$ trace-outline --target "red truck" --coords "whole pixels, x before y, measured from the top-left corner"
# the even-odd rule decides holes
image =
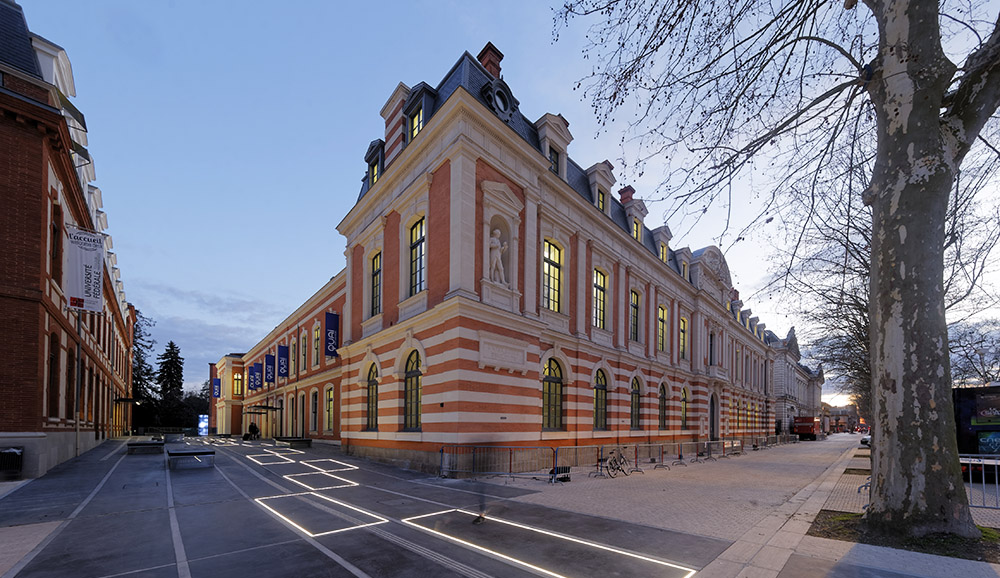
[[[800,440],[817,440],[817,437],[821,430],[820,421],[819,417],[806,416],[794,417],[792,433],[797,434]]]

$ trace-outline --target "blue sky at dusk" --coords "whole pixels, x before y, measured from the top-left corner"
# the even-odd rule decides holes
[[[32,31],[65,48],[72,63],[77,93],[73,101],[86,114],[92,155],[128,300],[155,322],[156,354],[172,339],[185,357],[185,382],[191,387],[207,379],[208,365],[230,351],[243,353],[344,267],[344,241],[335,228],[356,200],[365,168],[363,157],[369,142],[385,135],[380,109],[398,83],[436,85],[466,50],[475,55],[490,40],[505,54],[501,71],[529,121],[549,112],[564,115],[575,138],[568,152],[584,168],[606,159],[619,166],[621,132],[600,133],[590,106],[573,87],[591,70],[582,53],[585,29],[579,22],[553,40],[553,8],[542,2],[462,2],[438,1],[358,3],[295,0],[289,2],[78,0],[19,0]],[[766,271],[759,245],[728,256],[734,282],[745,297]],[[672,222],[675,247],[708,245],[721,229],[707,222],[694,234],[682,237]],[[753,301],[746,303],[774,331],[784,336],[792,321]],[[656,174],[640,179],[616,170],[617,187],[632,183],[640,197],[653,194]],[[652,205],[645,224],[652,229],[662,223],[664,207]]]

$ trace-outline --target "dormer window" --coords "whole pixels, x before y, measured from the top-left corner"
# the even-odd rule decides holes
[[[559,151],[554,148],[550,147],[549,151],[550,169],[553,173],[559,174]]]
[[[416,110],[409,118],[408,140],[412,141],[415,138],[422,128],[423,124],[423,108],[421,107]]]
[[[682,262],[681,265],[681,273],[682,277],[686,280],[691,280],[689,279],[688,270],[688,263],[686,262]]]
[[[601,212],[605,212],[606,200],[606,193],[602,190],[598,189],[597,196],[597,207]]]
[[[369,186],[374,186],[379,178],[379,169],[377,161],[376,163],[372,163],[369,167]]]
[[[668,262],[669,254],[668,246],[664,243],[660,243],[659,248],[659,257],[662,262],[666,263]]]
[[[378,139],[370,144],[367,152],[365,156],[365,161],[368,166],[367,183],[369,188],[373,187],[379,179],[384,168],[384,141]]]
[[[641,241],[641,235],[642,227],[641,222],[637,219],[633,219],[632,228],[632,235],[635,240]]]

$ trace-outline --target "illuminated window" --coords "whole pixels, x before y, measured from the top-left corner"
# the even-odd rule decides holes
[[[631,429],[641,429],[641,383],[637,377],[632,379],[630,401],[630,421]]]
[[[594,387],[594,430],[607,430],[607,381],[604,371],[599,369],[596,373]]]
[[[681,359],[687,359],[687,331],[688,321],[684,318],[680,318],[679,341],[679,354]]]
[[[667,323],[667,309],[663,306],[658,307],[657,324],[657,351],[666,351]]]
[[[688,274],[688,266],[687,262],[682,262],[681,267],[681,273],[682,277],[686,280],[690,280]]]
[[[378,429],[378,370],[376,364],[373,363],[370,367],[367,380],[366,417],[366,429],[372,431]]]
[[[667,394],[666,387],[662,383],[659,389],[658,404],[658,429],[663,430],[667,430]]]
[[[313,334],[313,346],[314,352],[313,363],[314,367],[320,363],[321,355],[321,331],[319,326],[315,326]]]
[[[375,316],[381,314],[381,288],[382,266],[381,267],[382,257],[381,252],[377,252],[372,258],[371,263],[371,316]]]
[[[597,196],[597,208],[604,213],[606,204],[606,193],[602,190],[598,189]]]
[[[409,140],[411,141],[415,138],[422,128],[423,123],[422,108],[418,108],[409,118]]]
[[[681,429],[684,430],[688,429],[688,403],[689,399],[688,394],[688,390],[685,388],[683,388],[681,398],[681,406],[680,410],[681,414]]]
[[[562,380],[562,371],[558,362],[554,359],[549,359],[544,368],[542,400],[542,421],[543,429],[562,429],[563,425],[562,412],[563,407]]]
[[[630,339],[633,341],[639,341],[640,330],[639,329],[639,320],[640,298],[639,293],[633,290],[634,291],[630,291]]]
[[[594,273],[593,302],[593,326],[601,329],[605,329],[605,313],[606,291],[606,275],[595,268]]]
[[[374,186],[379,178],[379,166],[377,162],[370,164],[369,167],[369,186]]]
[[[420,370],[420,354],[414,350],[407,359],[405,371],[404,390],[404,430],[415,430],[421,428],[421,382],[422,374]]]
[[[632,236],[637,240],[641,240],[641,233],[642,227],[641,222],[637,219],[633,219],[632,226]]]
[[[410,297],[424,290],[425,286],[425,259],[426,249],[425,226],[425,219],[421,217],[410,229]]]
[[[325,419],[326,421],[325,428],[328,432],[333,430],[334,402],[334,392],[332,388],[326,390],[325,409]]]
[[[554,147],[550,147],[549,151],[550,169],[553,173],[559,174],[559,159],[560,153]]]
[[[243,395],[243,375],[240,373],[234,373],[233,378],[233,395]]]
[[[662,262],[667,263],[669,258],[669,251],[668,246],[664,243],[660,243],[659,248],[659,257]]]
[[[561,249],[550,241],[545,240],[543,249],[542,300],[542,307],[559,313],[560,309],[561,274]]]

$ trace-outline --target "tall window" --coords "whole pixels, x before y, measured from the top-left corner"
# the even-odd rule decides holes
[[[76,364],[74,348],[71,340],[70,345],[67,351],[66,380],[66,392],[65,401],[59,406],[60,414],[64,407],[69,407],[71,399],[75,398],[76,394]],[[67,409],[65,414],[69,415],[70,411]],[[56,418],[56,415],[51,416]]]
[[[62,286],[63,244],[63,217],[61,205],[54,204],[52,213],[51,234],[50,269],[52,278],[58,285]]]
[[[710,332],[709,337],[709,365],[712,366],[716,365],[715,358],[715,334]]]
[[[551,146],[549,150],[550,170],[558,175],[559,172],[559,158],[560,152]]]
[[[681,273],[682,277],[686,280],[691,280],[689,279],[688,270],[688,263],[686,262],[682,262],[681,267]]]
[[[373,363],[369,369],[367,381],[366,412],[366,429],[372,431],[377,430],[378,424],[378,370],[376,364]]]
[[[370,165],[369,176],[369,186],[374,186],[379,178],[379,167],[377,161]]]
[[[604,213],[606,204],[606,193],[602,190],[598,189],[597,196],[597,208]]]
[[[310,406],[311,411],[310,430],[315,432],[318,428],[318,405],[319,407],[318,398],[318,391],[314,391],[311,393]]]
[[[686,388],[683,387],[681,397],[681,406],[680,410],[681,414],[681,430],[688,430],[688,392]]]
[[[667,394],[666,387],[661,384],[659,389],[658,402],[658,429],[663,430],[667,430]]]
[[[666,351],[667,321],[667,309],[663,306],[658,307],[657,326],[657,351]]]
[[[630,398],[630,421],[631,429],[640,429],[641,425],[641,385],[640,381],[637,377],[632,379]]]
[[[296,373],[297,351],[297,341],[294,337],[290,341],[290,354],[289,358],[290,364],[289,373],[290,377]]]
[[[54,332],[50,334],[49,353],[48,417],[59,418],[60,381],[61,375],[59,364],[61,347],[59,334]]]
[[[313,334],[313,351],[314,349],[313,363],[314,367],[320,363],[321,349],[321,331],[319,326],[315,326]]]
[[[741,350],[738,345],[735,349],[735,357],[733,365],[734,377],[734,381],[738,382],[740,380],[741,362]]]
[[[410,296],[414,296],[425,288],[425,219],[421,217],[410,229]]]
[[[642,226],[640,220],[636,219],[633,219],[632,226],[632,235],[634,239],[641,241],[641,234]]]
[[[606,275],[595,268],[594,272],[593,303],[593,326],[601,329],[605,329],[605,314],[606,292]]]
[[[408,430],[414,430],[421,427],[421,385],[420,356],[417,351],[413,351],[407,359],[405,371],[404,390],[404,428]]]
[[[334,404],[334,392],[333,388],[328,388],[325,393],[325,428],[328,432],[333,430]]]
[[[302,334],[300,341],[300,345],[301,361],[300,370],[305,371],[307,367],[308,355],[307,338],[305,334]]]
[[[640,330],[639,329],[639,292],[632,290],[630,293],[630,339],[633,341],[639,341]]]
[[[562,386],[562,371],[558,361],[550,358],[545,365],[542,386],[542,413],[543,429],[562,429],[563,425],[562,412],[563,403]]]
[[[596,373],[594,387],[594,430],[607,430],[607,381],[604,371],[599,369]]]
[[[233,395],[243,395],[243,375],[240,373],[234,373],[233,378]]]
[[[380,251],[372,257],[371,264],[371,283],[370,287],[371,291],[371,316],[375,316],[381,314],[381,289],[382,267],[382,256]]]
[[[415,138],[422,128],[423,123],[422,108],[418,108],[409,118],[409,140],[411,141]]]
[[[662,262],[667,263],[669,258],[669,252],[667,244],[663,243],[660,243],[659,248],[659,257]]]
[[[688,321],[684,318],[680,318],[679,341],[679,354],[681,359],[687,359],[687,329]]]
[[[561,281],[561,257],[562,249],[546,239],[543,246],[542,306],[552,311],[559,312],[561,308],[560,303]]]

